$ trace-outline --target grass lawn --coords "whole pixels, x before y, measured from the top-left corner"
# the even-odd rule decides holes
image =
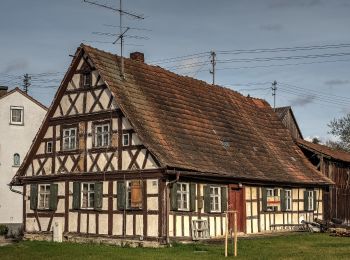
[[[223,245],[184,244],[176,244],[171,247],[159,249],[141,248],[123,248],[112,246],[103,245],[67,243],[33,242],[26,241],[15,244],[0,247],[0,260],[11,259],[86,259],[137,259],[141,260],[150,259],[215,259],[224,258],[223,252]],[[299,234],[265,238],[245,239],[239,239],[238,244],[238,259],[350,259],[350,238],[331,237],[326,234]]]

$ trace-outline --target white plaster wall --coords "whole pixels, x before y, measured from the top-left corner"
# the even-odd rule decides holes
[[[13,167],[13,154],[18,153],[22,162],[39,128],[47,111],[20,93],[16,91],[11,94],[0,99],[0,131],[1,135],[0,144],[0,223],[22,223],[22,195],[10,191],[7,185],[12,179],[19,167]],[[24,107],[24,125],[10,125],[10,106],[20,106]],[[15,189],[21,190],[20,186]]]

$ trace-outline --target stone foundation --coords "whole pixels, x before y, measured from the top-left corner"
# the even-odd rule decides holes
[[[102,244],[118,246],[125,247],[133,247],[131,248],[142,247],[155,248],[164,247],[159,242],[155,241],[143,241],[126,239],[116,238],[105,236],[107,237],[101,236],[91,236],[80,234],[64,233],[63,236],[63,242],[85,243],[89,243]],[[24,233],[24,240],[35,241],[52,241],[53,236],[52,232],[39,232],[35,233]]]

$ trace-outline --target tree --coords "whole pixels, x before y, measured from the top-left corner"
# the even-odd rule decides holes
[[[336,149],[340,149],[348,151],[350,151],[350,114],[347,114],[347,115],[341,118],[337,119],[333,119],[327,126],[331,128],[330,129],[329,133],[334,135],[339,138],[339,141],[328,141],[327,144],[331,147]]]
[[[312,140],[312,143],[317,144],[321,143],[320,142],[320,140],[316,137],[315,136]]]

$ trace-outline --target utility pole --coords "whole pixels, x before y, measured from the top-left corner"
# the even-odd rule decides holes
[[[272,89],[271,87],[272,91],[272,95],[274,99],[274,101],[273,108],[275,112],[276,102],[276,97],[277,85],[277,81],[275,80],[272,84]]]
[[[215,51],[211,51],[211,58],[212,70],[208,71],[210,72],[211,75],[212,73],[212,84],[215,85],[215,73],[216,59],[216,55]]]
[[[28,93],[28,88],[30,87],[31,83],[30,84],[31,77],[26,73],[25,75],[24,73],[23,84],[23,89],[25,93]]]

